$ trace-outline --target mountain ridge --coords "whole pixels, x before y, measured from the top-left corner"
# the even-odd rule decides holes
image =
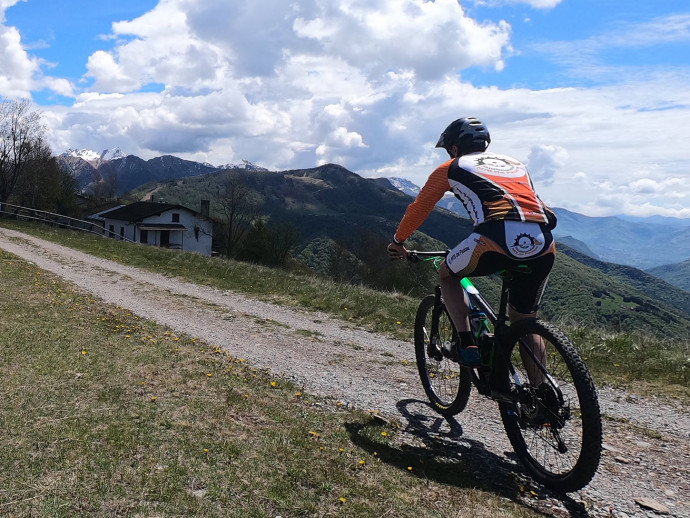
[[[225,183],[231,177],[242,182],[262,203],[262,211],[266,224],[292,224],[302,235],[296,253],[309,249],[309,255],[316,249],[326,252],[325,264],[367,257],[371,268],[384,272],[393,267],[385,258],[385,247],[412,198],[397,189],[388,180],[364,178],[336,164],[328,164],[314,168],[275,172],[221,171],[180,181],[145,185],[130,194],[136,198],[158,186],[157,193],[171,203],[196,206],[200,199],[211,199],[211,214]],[[663,336],[690,337],[690,310],[687,293],[635,268],[591,262],[586,256],[562,244],[544,301],[543,312],[546,317],[580,322],[620,331],[653,330]],[[473,226],[470,220],[442,208],[436,208],[409,241],[409,247],[436,248],[454,244],[471,233]],[[499,292],[498,280],[479,278],[480,288],[492,296]],[[410,266],[408,276],[417,276],[421,272],[434,273],[420,264],[417,268]],[[328,247],[329,243],[343,243],[339,248]]]
[[[646,269],[682,263],[690,257],[690,225],[683,220],[675,221],[671,218],[651,218],[647,220],[623,216],[597,217],[586,216],[561,208],[555,208],[560,220],[554,232],[556,238],[599,260]],[[173,181],[229,169],[240,169],[257,173],[267,173],[268,170],[245,160],[238,164],[227,164],[220,166],[185,160],[171,155],[144,160],[134,155],[107,160],[109,156],[116,157],[124,153],[118,148],[97,152],[86,150],[69,150],[58,157],[61,162],[78,180],[81,189],[95,191],[98,184],[109,184],[113,194],[121,195],[147,182]],[[374,179],[382,184],[414,197],[420,188],[407,179],[394,177]],[[437,205],[463,217],[465,217],[464,207],[453,195],[447,195]],[[99,155],[96,161],[86,161],[78,155],[89,157]]]
[[[126,157],[127,156],[119,147],[112,149],[106,149],[101,151],[100,153],[89,149],[78,149],[69,148],[58,157],[65,157],[79,158],[88,162],[108,161]]]

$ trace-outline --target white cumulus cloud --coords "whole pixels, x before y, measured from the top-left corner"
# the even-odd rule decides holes
[[[39,69],[38,60],[30,57],[22,46],[19,32],[14,27],[0,26],[0,95],[10,98],[19,97],[29,97],[34,84],[32,79]],[[4,10],[0,10],[0,20],[4,19]],[[2,3],[0,9],[7,7]]]
[[[554,181],[557,174],[564,169],[567,164],[568,157],[568,153],[566,149],[560,146],[546,145],[540,144],[532,147],[527,159],[527,164],[534,182],[546,185],[551,185]]]

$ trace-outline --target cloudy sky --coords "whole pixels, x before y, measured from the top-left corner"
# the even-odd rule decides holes
[[[0,96],[7,99],[31,97],[42,111],[54,153],[71,148],[103,149],[116,147],[148,159],[165,153],[218,165],[245,159],[274,170],[310,167],[332,161],[366,177],[399,176],[422,185],[430,171],[447,157],[433,147],[441,131],[453,119],[470,114],[481,118],[492,130],[492,150],[512,155],[528,163],[539,192],[547,203],[593,216],[623,214],[690,217],[690,7],[685,0],[103,0],[0,0]]]

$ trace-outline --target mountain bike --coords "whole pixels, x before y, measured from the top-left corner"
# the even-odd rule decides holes
[[[445,356],[443,344],[457,340],[457,333],[443,302],[439,285],[434,293],[422,299],[417,312],[414,331],[416,361],[423,387],[433,409],[444,416],[451,416],[463,411],[468,401],[472,386],[482,395],[497,401],[503,425],[516,455],[535,480],[557,491],[568,492],[579,490],[590,482],[598,469],[602,447],[602,425],[596,390],[588,369],[572,342],[556,326],[531,317],[510,324],[507,309],[509,291],[514,278],[529,272],[529,262],[501,271],[502,286],[498,312],[494,310],[468,278],[460,280],[469,300],[471,326],[479,347],[480,363],[478,367],[463,366]],[[421,252],[408,251],[408,260],[414,262],[431,261],[437,270],[446,256],[446,251]]]

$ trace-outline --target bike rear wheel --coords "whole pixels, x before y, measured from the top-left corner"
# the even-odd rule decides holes
[[[514,370],[510,375],[509,385],[512,393],[518,395],[518,403],[499,402],[500,411],[506,432],[517,456],[526,467],[534,479],[556,490],[565,492],[576,491],[588,484],[594,476],[600,461],[602,445],[602,428],[600,411],[595,388],[587,367],[574,346],[566,336],[554,326],[534,319],[525,319],[510,326],[510,362]],[[546,347],[545,354],[540,359],[548,374],[534,367],[534,355],[530,357],[528,344],[534,343],[532,335],[540,336]],[[529,368],[532,379],[532,384],[527,373]]]
[[[443,415],[448,416],[455,415],[464,409],[468,401],[471,388],[470,374],[469,369],[465,368],[441,355],[440,348],[442,344],[453,339],[453,325],[449,315],[444,306],[440,307],[437,315],[434,314],[435,296],[430,294],[421,301],[415,320],[415,351],[417,364],[422,385],[434,410]],[[437,330],[434,336],[432,329]]]

